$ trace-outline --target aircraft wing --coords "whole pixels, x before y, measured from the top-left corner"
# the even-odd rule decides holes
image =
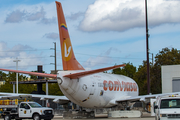
[[[19,99],[32,98],[40,98],[40,100],[46,100],[51,99],[54,101],[52,102],[63,104],[68,103],[70,100],[65,96],[60,96],[50,95],[46,95],[32,94],[23,94],[9,93],[0,92],[0,100],[10,99],[9,100],[15,99]]]
[[[109,67],[98,69],[86,71],[76,73],[72,73],[67,75],[62,76],[65,77],[67,77],[72,79],[76,79],[81,77],[93,74],[106,71],[109,70],[114,69],[125,66],[127,65],[123,64],[121,65],[117,65]]]
[[[10,100],[14,99],[18,99],[31,98],[33,96],[29,95],[13,95],[11,96],[0,96],[0,100],[5,100],[9,99]]]
[[[63,104],[70,102],[70,100],[65,96],[61,96],[47,95],[37,95],[33,94],[35,95],[31,94],[33,98],[40,98],[40,100],[44,100],[53,99],[53,102]]]
[[[152,98],[156,98],[160,96],[174,95],[179,95],[180,93],[180,92],[176,92],[172,93],[166,93],[160,94],[146,95],[132,97],[128,96],[125,98],[121,98],[114,100],[117,102],[133,101],[131,102],[135,101],[140,101],[144,102],[148,99]]]

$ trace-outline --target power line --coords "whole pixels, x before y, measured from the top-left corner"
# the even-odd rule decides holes
[[[76,54],[88,56],[92,56],[101,57],[111,58],[124,59],[145,59],[143,58],[135,58],[121,57],[114,57],[108,56],[96,55],[90,54],[78,53],[74,53]],[[0,51],[1,52],[15,52],[28,51],[38,51],[47,50],[52,51],[49,49],[36,49],[32,50],[14,50]],[[32,57],[35,58],[46,58],[44,57]],[[57,50],[55,51],[59,51],[61,50]],[[20,58],[23,59],[25,58]],[[29,57],[28,59],[30,59]],[[58,56],[57,55],[57,57],[58,57]]]
[[[135,58],[123,57],[119,57],[107,56],[96,55],[88,54],[78,53],[74,53],[77,54],[89,56],[102,57],[111,58],[124,59],[145,59],[143,58]]]

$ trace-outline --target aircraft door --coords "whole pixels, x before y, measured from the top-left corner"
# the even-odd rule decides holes
[[[91,87],[90,95],[94,95],[96,87],[96,82],[93,81]]]

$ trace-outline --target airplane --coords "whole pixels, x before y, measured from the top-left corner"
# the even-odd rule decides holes
[[[82,107],[89,108],[107,108],[119,105],[123,102],[127,105],[132,101],[141,101],[145,102],[147,99],[154,98],[163,94],[149,95],[139,96],[139,89],[137,83],[132,79],[123,75],[119,75],[104,73],[102,72],[109,70],[125,66],[125,64],[119,65],[98,69],[86,71],[82,66],[76,59],[71,42],[68,30],[63,11],[61,3],[56,1],[57,12],[58,24],[60,39],[61,51],[63,67],[63,71],[58,71],[56,75],[55,74],[51,74],[32,72],[16,70],[4,69],[1,68],[0,70],[5,71],[21,73],[26,74],[39,76],[53,78],[57,79],[58,85],[61,90],[65,96],[61,96],[39,95],[32,95],[32,97],[39,97],[43,100],[49,99],[53,99],[54,102],[60,102],[65,103],[70,101]],[[17,95],[16,94],[0,93],[5,98],[9,98],[9,96]],[[164,95],[174,94],[178,94],[176,93],[168,93]],[[24,94],[17,94],[22,96]]]

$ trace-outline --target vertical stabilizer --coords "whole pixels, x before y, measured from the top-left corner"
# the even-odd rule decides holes
[[[61,3],[56,1],[57,13],[58,21],[59,33],[60,37],[61,51],[62,56],[63,70],[84,70],[84,69],[76,59],[74,54],[70,39],[66,23],[62,8]]]

